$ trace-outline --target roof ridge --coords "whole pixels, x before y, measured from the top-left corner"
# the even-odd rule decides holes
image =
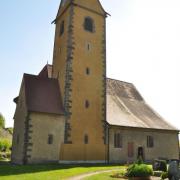
[[[42,79],[51,80],[58,80],[55,78],[49,78],[37,75],[30,74],[24,73],[23,77],[28,77],[35,78],[40,80],[40,79],[44,80]]]
[[[129,82],[120,80],[107,77],[106,79],[109,80],[117,81],[122,83],[129,84],[134,86],[134,84]]]

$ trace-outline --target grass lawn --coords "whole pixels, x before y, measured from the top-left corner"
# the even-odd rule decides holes
[[[95,166],[91,165],[83,165],[79,166],[71,165],[60,165],[56,164],[40,165],[17,166],[6,163],[0,163],[0,180],[61,180],[70,177],[86,173],[101,170],[106,170],[118,168],[124,168],[123,166],[111,165],[99,165]]]

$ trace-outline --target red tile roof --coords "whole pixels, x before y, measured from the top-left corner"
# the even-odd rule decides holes
[[[26,102],[28,110],[31,111],[40,112],[58,114],[64,114],[64,110],[61,96],[60,91],[59,84],[57,79],[48,78],[41,76],[37,76],[28,74],[24,74],[24,77],[23,77],[25,85],[25,90]]]
[[[52,65],[46,64],[48,65],[45,65],[43,69],[41,71],[38,76],[42,77],[51,78],[52,76]]]

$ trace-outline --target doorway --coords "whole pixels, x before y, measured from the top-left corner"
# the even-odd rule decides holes
[[[141,145],[139,148],[138,146],[138,153],[137,158],[143,160],[144,160],[144,149]]]

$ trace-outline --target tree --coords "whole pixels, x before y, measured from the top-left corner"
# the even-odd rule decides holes
[[[5,128],[5,119],[1,113],[0,114],[0,126],[1,128]]]

